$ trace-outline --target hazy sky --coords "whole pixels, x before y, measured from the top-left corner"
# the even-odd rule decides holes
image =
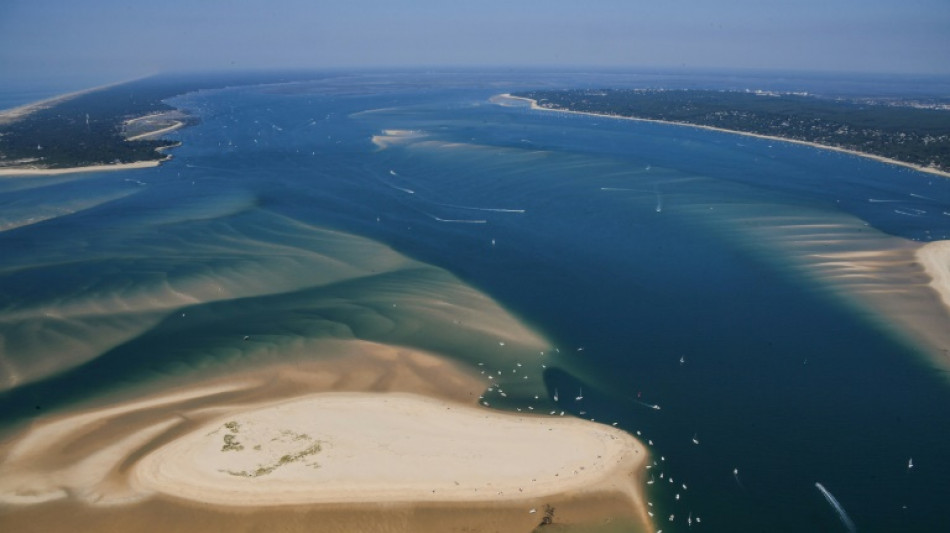
[[[465,66],[600,66],[698,68],[775,68],[779,69],[950,74],[950,0],[457,0],[0,0],[0,76],[12,79],[79,77],[107,82],[169,70],[276,67]]]

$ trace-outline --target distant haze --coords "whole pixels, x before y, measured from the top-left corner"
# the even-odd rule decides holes
[[[580,1],[314,0],[170,0],[144,2],[129,0],[3,0],[0,4],[0,78],[45,80],[80,79],[94,85],[171,70],[284,68],[488,66],[718,68],[933,74],[950,74],[950,0],[663,0],[647,1],[625,0]]]

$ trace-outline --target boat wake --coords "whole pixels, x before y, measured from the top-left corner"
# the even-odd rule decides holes
[[[827,501],[834,509],[838,515],[840,520],[850,532],[855,533],[856,529],[855,525],[836,498],[820,483],[816,481],[815,485]]]
[[[475,211],[506,213],[521,214],[525,213],[525,209],[499,208],[484,207],[464,206],[441,203],[435,203],[440,206],[457,209]]]
[[[488,220],[482,219],[446,219],[433,215],[427,213],[432,219],[438,222],[447,223],[453,223],[476,224],[486,224]]]

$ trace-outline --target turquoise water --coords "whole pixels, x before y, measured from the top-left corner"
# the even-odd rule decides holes
[[[200,117],[200,125],[171,134],[183,142],[172,161],[153,169],[0,182],[2,217],[0,276],[5,393],[0,394],[0,412],[11,423],[109,389],[242,362],[241,335],[268,336],[278,347],[304,336],[348,336],[439,349],[420,335],[388,336],[360,326],[348,304],[378,289],[358,286],[346,291],[315,290],[307,284],[308,252],[321,246],[305,228],[328,227],[379,241],[414,259],[446,269],[492,297],[551,341],[544,378],[549,396],[559,390],[559,410],[617,425],[650,441],[657,462],[648,491],[659,529],[686,532],[689,514],[703,518],[691,528],[713,531],[845,531],[838,517],[814,485],[817,481],[833,493],[861,531],[932,531],[941,524],[941,505],[950,488],[944,442],[950,431],[950,387],[924,356],[787,261],[787,242],[762,236],[786,225],[833,224],[894,238],[925,241],[950,238],[950,181],[844,154],[790,144],[666,125],[538,112],[488,103],[491,95],[539,83],[540,78],[389,75],[191,93],[170,101]],[[216,286],[230,297],[196,304],[173,298],[176,289]],[[507,398],[491,397],[491,406],[516,410],[530,399],[512,387]],[[413,131],[382,150],[371,139],[388,130]],[[474,366],[480,355],[475,348],[447,354]],[[66,313],[72,320],[54,325],[37,317],[44,312]],[[73,338],[85,339],[88,356],[69,358]],[[564,75],[550,85],[593,83]],[[142,303],[128,313],[114,307],[118,301]],[[112,339],[96,353],[94,337]]]

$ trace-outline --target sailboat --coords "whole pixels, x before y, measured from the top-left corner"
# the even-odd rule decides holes
[[[577,397],[576,396],[575,401],[579,401],[583,399],[582,388],[579,388],[579,393]]]
[[[908,469],[912,469],[914,465],[913,464],[913,460],[911,457],[908,462]]]

